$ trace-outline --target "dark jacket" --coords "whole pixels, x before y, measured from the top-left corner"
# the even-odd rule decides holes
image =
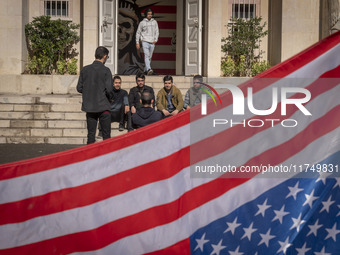
[[[143,127],[147,125],[158,121],[162,119],[162,115],[159,111],[155,111],[152,107],[143,107],[139,109],[138,109],[136,113],[132,115],[132,120],[134,128],[138,128]]]
[[[153,107],[154,105],[155,107],[155,100],[154,91],[152,87],[145,85],[144,86],[141,92],[138,86],[136,86],[130,89],[129,96],[129,103],[130,107],[134,106],[137,110],[138,109],[142,107],[142,104],[140,103],[141,95],[144,91],[149,92],[152,94],[152,98],[154,101]]]
[[[87,112],[91,112],[96,113],[105,111],[110,110],[111,106],[110,101],[113,95],[113,88],[112,75],[110,69],[106,67],[101,61],[95,61],[91,64],[86,66],[81,70],[77,86],[77,91],[82,94],[82,111]]]
[[[111,102],[111,111],[120,111],[122,106],[126,106],[129,105],[128,102],[128,94],[126,90],[121,89],[117,90],[114,87],[113,92],[113,99]]]

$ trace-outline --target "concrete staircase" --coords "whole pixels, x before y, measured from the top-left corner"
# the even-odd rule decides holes
[[[86,121],[85,113],[81,111],[81,95],[77,92],[74,84],[67,94],[48,94],[44,95],[38,94],[0,94],[0,143],[24,143],[33,144],[37,143],[52,144],[86,144],[87,136]],[[174,76],[174,83],[181,91],[184,96],[190,85],[190,77],[178,76]],[[146,76],[146,84],[154,88],[156,94],[163,86],[162,76]],[[127,90],[136,85],[135,80],[135,76],[122,76],[122,88]],[[118,132],[118,123],[112,123],[112,137],[126,133],[128,131]]]

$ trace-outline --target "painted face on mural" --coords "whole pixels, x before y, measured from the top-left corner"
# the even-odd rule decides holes
[[[123,49],[131,42],[135,31],[134,30],[134,20],[130,18],[124,17],[123,15],[119,14],[119,18],[118,33],[118,42],[119,40],[118,46],[119,50]]]

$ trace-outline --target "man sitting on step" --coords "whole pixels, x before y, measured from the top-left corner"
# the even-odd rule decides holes
[[[132,131],[133,130],[131,122],[131,114],[129,106],[128,98],[128,94],[126,90],[121,89],[122,80],[120,76],[114,76],[113,79],[113,98],[111,101],[111,110],[110,108],[111,116],[111,122],[119,122],[119,131],[123,131],[125,128],[125,124],[127,121],[127,127],[128,131]],[[99,124],[99,134],[97,135],[101,136],[101,128]]]

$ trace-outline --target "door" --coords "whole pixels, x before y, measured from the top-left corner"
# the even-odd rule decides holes
[[[185,75],[201,74],[202,48],[202,0],[186,0],[185,19]]]
[[[116,54],[117,50],[116,45],[117,32],[116,27],[117,21],[117,17],[116,13],[118,0],[99,0],[99,26],[100,24],[99,33],[99,42],[100,46],[105,46],[109,51],[109,58],[106,63],[106,66],[110,68],[110,69],[113,74],[117,73],[117,58]]]

